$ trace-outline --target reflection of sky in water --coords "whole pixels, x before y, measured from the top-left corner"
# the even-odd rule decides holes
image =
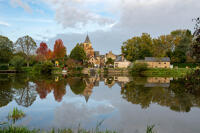
[[[0,108],[0,119],[6,122],[6,117],[8,113],[12,108],[17,106],[20,109],[24,110],[27,116],[23,120],[18,122],[18,124],[26,125],[31,128],[39,128],[46,129],[54,127],[57,128],[76,128],[80,123],[83,128],[96,128],[97,122],[104,121],[101,127],[103,129],[115,129],[122,132],[127,133],[144,133],[147,125],[156,124],[156,128],[158,132],[167,133],[199,133],[200,131],[199,125],[200,121],[200,108],[192,108],[189,113],[182,113],[173,111],[168,108],[170,107],[163,107],[157,104],[151,104],[149,108],[145,109],[141,109],[140,105],[133,104],[129,102],[122,98],[121,93],[121,88],[116,84],[110,89],[101,82],[99,87],[94,87],[92,95],[90,97],[88,102],[86,103],[84,96],[76,95],[70,90],[69,86],[66,87],[66,95],[62,98],[62,102],[55,101],[54,97],[53,92],[47,95],[46,99],[40,99],[38,95],[36,101],[30,107],[26,108],[17,105],[15,101],[13,101],[7,106]]]

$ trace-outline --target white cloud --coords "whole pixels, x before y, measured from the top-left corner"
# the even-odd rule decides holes
[[[0,21],[0,25],[9,27],[11,25],[9,23],[2,21]]]
[[[32,10],[30,6],[28,4],[21,0],[10,0],[11,4],[13,7],[17,7],[17,6],[21,7],[26,11],[30,13],[32,12]]]
[[[62,25],[63,25],[64,28],[82,28],[86,26],[87,25],[93,24],[97,24],[103,26],[113,23],[113,20],[110,18],[104,16],[91,10],[95,9],[90,6],[94,6],[94,4],[95,2],[99,3],[98,0],[93,0],[95,1],[90,0],[58,0],[60,1],[54,0],[44,0],[44,2],[50,5],[55,12],[55,18],[58,23]],[[103,10],[102,7],[101,9]]]

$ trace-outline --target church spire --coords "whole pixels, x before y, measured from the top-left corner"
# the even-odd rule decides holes
[[[91,42],[87,33],[86,39],[84,43],[90,43],[91,45]]]

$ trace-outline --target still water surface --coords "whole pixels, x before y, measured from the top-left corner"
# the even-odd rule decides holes
[[[51,128],[77,128],[79,124],[84,128],[88,129],[95,128],[98,122],[104,121],[100,129],[111,129],[126,133],[144,133],[146,129],[147,125],[155,124],[157,132],[164,133],[200,133],[200,93],[195,91],[189,91],[185,90],[185,86],[187,86],[189,81],[183,79],[179,79],[155,77],[137,77],[115,76],[105,77],[97,75],[92,77],[75,77],[53,76],[43,76],[11,75],[0,75],[0,121],[7,121],[7,116],[10,110],[16,107],[23,110],[26,114],[26,117],[15,124],[22,125],[32,128],[48,129]]]

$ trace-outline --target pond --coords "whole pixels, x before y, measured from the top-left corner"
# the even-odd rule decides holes
[[[155,125],[156,132],[165,133],[199,133],[200,129],[199,125],[200,121],[200,93],[199,84],[193,83],[192,85],[190,80],[181,78],[149,77],[137,77],[115,76],[109,76],[105,77],[100,75],[96,75],[91,77],[69,77],[60,75],[54,76],[41,76],[25,75],[21,74],[17,75],[13,74],[5,75],[0,74],[0,122],[7,121],[8,112],[15,107],[24,111],[27,116],[21,120],[17,121],[16,125],[22,125],[31,129],[36,128],[47,130],[51,128],[77,128],[79,125],[84,128],[91,129],[96,127],[97,123],[103,121],[100,129],[105,129],[116,130],[125,133],[145,133],[147,125]]]

